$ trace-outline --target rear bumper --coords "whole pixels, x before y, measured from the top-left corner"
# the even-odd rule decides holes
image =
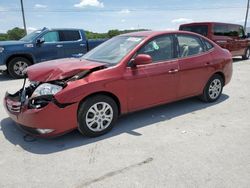
[[[77,128],[77,110],[78,106],[76,103],[69,105],[65,107],[59,107],[55,104],[53,102],[49,102],[49,104],[42,108],[38,109],[29,109],[26,101],[24,105],[23,105],[18,101],[18,97],[12,97],[14,96],[7,93],[4,99],[4,104],[6,111],[11,119],[17,123],[24,131],[32,135],[40,137],[53,137],[61,135],[66,133],[72,130]],[[40,129],[41,130],[48,130],[48,129],[53,131],[49,133],[41,133]]]
[[[223,72],[224,72],[225,78],[225,85],[226,85],[231,81],[233,73],[233,60],[231,60],[231,62],[227,64],[226,65]]]

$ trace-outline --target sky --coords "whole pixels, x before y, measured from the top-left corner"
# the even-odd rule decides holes
[[[177,29],[180,24],[191,22],[206,21],[213,21],[243,24],[245,19],[247,0],[161,0],[153,0],[149,1],[143,0],[66,0],[39,0],[23,0],[27,27],[29,32],[43,27],[54,28],[79,28],[96,32],[106,32],[111,29],[118,29],[122,30],[129,29],[138,29],[140,28],[156,30],[170,30]],[[22,17],[20,5],[20,0],[0,0],[0,33],[3,33],[15,27],[23,27]]]

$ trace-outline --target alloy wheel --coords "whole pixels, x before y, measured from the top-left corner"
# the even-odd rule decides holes
[[[108,103],[104,102],[98,102],[90,107],[86,114],[86,119],[85,117],[86,124],[90,130],[94,131],[95,132],[99,132],[105,130],[111,123],[113,119],[113,110],[111,106]]]
[[[215,98],[219,97],[220,94],[222,89],[222,84],[220,80],[218,79],[214,79],[211,83],[209,87],[209,97],[212,99],[217,99]]]

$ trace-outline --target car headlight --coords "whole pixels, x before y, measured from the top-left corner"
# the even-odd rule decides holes
[[[53,84],[45,83],[43,84],[42,84],[36,88],[31,97],[32,98],[40,96],[49,95],[54,95],[62,90],[64,88],[61,86],[55,85]]]
[[[2,47],[0,47],[0,52],[1,54],[4,50],[4,48]]]

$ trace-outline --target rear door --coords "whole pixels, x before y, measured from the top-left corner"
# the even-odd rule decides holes
[[[128,95],[128,105],[129,111],[132,111],[152,106],[174,100],[176,99],[177,92],[178,86],[178,72],[179,68],[178,61],[176,57],[175,47],[173,37],[170,35],[166,35],[155,38],[150,41],[139,50],[136,54],[147,54],[151,56],[153,60],[153,64],[141,65],[134,68],[130,67],[127,67],[124,77],[127,83]]]
[[[241,56],[244,55],[246,50],[248,46],[248,42],[246,38],[245,37],[245,33],[243,27],[239,25],[236,25],[237,38],[236,39],[237,50],[236,54]]]
[[[60,41],[60,48],[62,48],[63,52],[62,56],[66,58],[69,57],[81,57],[86,51],[87,44],[86,43],[86,39],[82,37],[80,31],[78,30],[61,30],[59,31]]]
[[[209,51],[206,52],[206,50],[202,41],[198,36],[187,34],[180,34],[176,35],[178,43],[179,49],[179,69],[180,83],[177,96],[179,98],[183,98],[195,95],[201,94],[206,83],[213,70],[212,67],[212,60]]]

